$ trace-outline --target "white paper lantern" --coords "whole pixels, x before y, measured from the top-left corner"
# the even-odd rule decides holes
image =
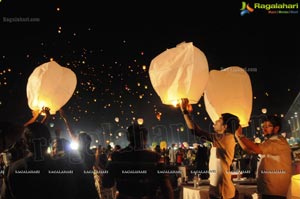
[[[252,87],[249,75],[243,68],[236,66],[231,66],[220,71],[216,70],[211,70],[209,75],[209,79],[206,87],[204,93],[204,100],[206,109],[212,121],[214,122],[220,118],[222,113],[230,113],[235,115],[239,117],[241,126],[247,128],[252,110]]]
[[[209,77],[209,73],[207,60],[205,54],[199,49],[194,46],[192,42],[187,43],[183,42],[184,43],[178,44],[175,48],[168,49],[157,56],[152,60],[149,69],[149,74],[152,85],[154,89],[159,96],[163,104],[172,105],[179,103],[181,98],[188,98],[191,104],[196,104],[202,96],[203,92]]]
[[[43,106],[50,108],[50,114],[54,114],[62,107],[67,103],[73,94],[76,87],[77,81],[75,73],[71,69],[61,66],[54,61],[50,61],[39,66],[35,68],[31,75],[29,76],[27,84],[27,94],[28,104],[31,110],[41,110]]]

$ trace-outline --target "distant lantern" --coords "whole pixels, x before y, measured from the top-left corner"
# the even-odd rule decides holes
[[[115,122],[118,123],[119,121],[119,117],[115,117]]]
[[[142,125],[144,122],[143,118],[138,118],[137,121],[138,125]]]
[[[167,149],[167,142],[165,141],[161,141],[160,144],[160,148],[163,149]]]
[[[267,109],[266,108],[262,108],[261,111],[264,115],[265,114],[267,113]]]
[[[191,104],[197,104],[202,95],[209,77],[208,63],[205,54],[199,49],[194,46],[192,42],[188,43],[184,42],[179,44],[175,48],[168,49],[157,56],[152,60],[149,69],[149,76],[153,87],[156,92],[160,98],[163,104],[170,105],[175,105],[179,103],[181,98],[188,98]]]
[[[31,74],[28,79],[26,91],[27,91],[28,104],[31,110],[40,110],[44,107],[50,108],[50,114],[52,115],[67,103],[72,96],[76,87],[77,81],[76,75],[71,69],[61,66],[54,61],[50,61],[39,66],[35,68]]]
[[[231,66],[220,71],[216,70],[211,70],[208,83],[204,92],[204,100],[206,109],[212,121],[214,122],[219,119],[222,113],[230,113],[235,115],[239,117],[241,126],[247,128],[250,117],[252,110],[252,104],[253,100],[252,91],[252,87],[249,75],[247,73],[244,69],[237,66]]]
[[[182,144],[184,148],[188,149],[189,147],[189,146],[188,142],[183,142]]]

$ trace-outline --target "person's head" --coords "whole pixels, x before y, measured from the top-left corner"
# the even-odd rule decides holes
[[[147,144],[147,140],[148,132],[146,128],[141,125],[134,123],[134,124],[129,126],[127,130],[127,138],[131,145],[133,145],[137,147],[143,147]]]
[[[78,137],[79,145],[79,149],[86,150],[84,149],[89,149],[91,144],[92,140],[91,136],[87,133],[82,131],[82,132],[79,133]]]
[[[268,115],[264,118],[262,127],[263,129],[263,135],[265,136],[269,135],[278,134],[280,132],[281,128],[281,119],[277,116],[272,115]]]
[[[48,152],[47,151],[47,150],[50,144],[51,136],[50,132],[46,125],[38,122],[34,122],[25,127],[24,131],[24,135],[25,141],[28,146],[29,151],[33,153],[35,155],[42,155]]]
[[[114,149],[115,151],[119,151],[121,148],[121,146],[119,145],[115,145]]]
[[[215,132],[220,134],[225,133],[234,133],[238,128],[240,124],[238,123],[240,122],[238,117],[230,113],[223,113],[219,119],[217,120],[213,126]]]
[[[21,138],[23,131],[23,126],[19,125],[20,124],[15,124],[11,122],[1,121],[0,124],[0,153],[12,146],[13,144]]]

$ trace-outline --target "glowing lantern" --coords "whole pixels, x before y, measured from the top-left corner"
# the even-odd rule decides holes
[[[143,118],[138,118],[137,121],[138,125],[142,125],[144,122]]]
[[[265,114],[267,113],[267,109],[266,108],[262,108],[261,111],[264,115]]]
[[[165,141],[161,141],[160,144],[160,148],[163,149],[163,148],[167,149],[167,142]]]
[[[117,122],[119,122],[119,117],[115,117],[115,122],[119,123]]]
[[[293,175],[291,181],[291,192],[292,198],[300,198],[300,188],[299,190],[300,184],[300,174],[296,174],[298,175]]]
[[[183,142],[182,144],[184,148],[189,148],[189,144],[187,142]]]
[[[156,92],[159,96],[163,104],[171,105],[175,105],[179,103],[181,98],[188,98],[191,104],[195,104],[198,102],[202,95],[209,77],[209,73],[207,60],[205,54],[199,49],[194,46],[192,42],[187,43],[183,42],[184,43],[179,44],[174,48],[168,49],[157,56],[152,60],[149,69],[149,76],[153,87]]]
[[[157,142],[152,142],[151,147],[151,148],[153,151],[158,144]]]
[[[27,94],[28,104],[31,110],[40,110],[44,107],[50,108],[50,114],[54,114],[69,101],[76,87],[77,81],[76,76],[74,72],[68,68],[61,66],[54,61],[50,61],[39,66],[35,68],[31,75],[29,76],[27,84]]]
[[[247,128],[250,117],[252,109],[252,89],[251,82],[249,76],[245,70],[237,66],[231,66],[220,71],[214,70],[210,71],[210,76],[206,88],[204,92],[204,100],[206,109],[212,121],[214,122],[219,119],[222,113],[230,113],[235,115],[239,117],[241,126]]]

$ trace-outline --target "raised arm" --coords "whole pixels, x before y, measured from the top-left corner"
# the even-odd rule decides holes
[[[210,141],[214,140],[213,139],[213,134],[211,133],[209,133],[201,129],[199,125],[195,123],[191,117],[192,110],[192,106],[189,103],[188,99],[184,98],[185,99],[182,99],[180,104],[180,108],[183,114],[183,116],[188,127],[192,132],[194,134],[199,137],[201,137]]]
[[[60,114],[60,115],[64,121],[67,128],[67,131],[69,135],[73,141],[77,141],[77,139],[69,124],[69,123],[66,118],[64,111],[61,109],[59,110]]]
[[[246,151],[248,153],[262,154],[262,152],[258,145],[253,142],[246,137],[242,134],[242,128],[241,126],[236,130],[235,135],[235,136],[238,142],[242,149]]]
[[[43,114],[44,112],[44,117],[41,121],[41,123],[46,124],[47,124],[48,121],[50,117],[50,108],[46,107],[43,107],[42,112]]]
[[[32,118],[24,124],[24,128],[25,127],[34,122],[35,122],[41,113],[41,111],[39,110],[32,110]]]

